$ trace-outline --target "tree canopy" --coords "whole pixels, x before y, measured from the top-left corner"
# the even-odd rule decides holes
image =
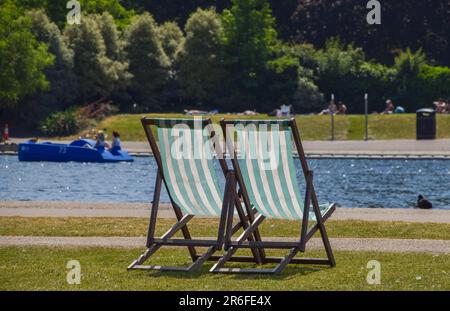
[[[28,16],[24,16],[22,11],[11,2],[7,1],[0,6],[0,105],[4,106],[17,104],[24,97],[32,94],[40,89],[46,89],[50,86],[43,71],[47,67],[53,63],[54,59],[53,55],[48,52],[48,47],[45,43],[38,41],[31,31],[32,22]]]

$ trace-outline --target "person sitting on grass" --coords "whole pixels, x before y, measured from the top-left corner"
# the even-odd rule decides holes
[[[347,111],[347,106],[341,101],[339,101],[337,107],[337,114],[340,115],[346,115]]]
[[[445,100],[441,99],[437,100],[439,101],[433,103],[435,107],[436,113],[439,114],[443,114],[448,113],[449,109],[449,105],[448,104]]]
[[[324,109],[319,115],[332,115],[336,114],[337,110],[337,107],[334,101],[331,101],[328,107],[329,108]]]
[[[395,107],[392,101],[393,100],[388,99],[386,102],[386,109],[380,114],[393,114],[395,110]]]

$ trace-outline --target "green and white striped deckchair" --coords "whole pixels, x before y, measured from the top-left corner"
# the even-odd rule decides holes
[[[331,215],[335,209],[335,204],[319,205],[312,181],[313,173],[309,169],[302,146],[299,133],[294,119],[290,120],[267,120],[263,121],[247,120],[222,120],[221,125],[227,141],[228,151],[232,157],[232,161],[243,201],[254,207],[257,212],[255,219],[238,239],[233,242],[228,234],[225,239],[225,248],[227,252],[211,270],[213,272],[279,273],[290,263],[321,264],[335,266],[335,261],[325,228],[324,223]],[[278,242],[246,241],[247,235],[251,234],[266,218],[270,218],[301,221],[300,237],[297,242]],[[279,263],[274,269],[228,269],[223,266],[239,248],[264,249],[290,249],[289,254],[283,258],[263,258],[263,263]],[[300,252],[305,252],[306,244],[317,231],[320,231],[328,259],[316,259],[294,258]],[[303,195],[300,189],[297,179],[293,151],[293,140],[297,149],[305,179],[306,188]],[[308,230],[309,222],[316,223]]]
[[[233,171],[228,171],[225,160],[219,156],[222,169],[226,176],[225,191],[221,189],[214,165],[213,149],[220,152],[219,146],[213,146],[212,139],[214,132],[207,127],[212,124],[210,119],[152,119],[145,118],[141,120],[158,167],[158,172],[155,187],[154,196],[148,231],[147,244],[147,251],[129,266],[128,269],[151,270],[186,271],[193,271],[197,269],[207,260],[216,260],[220,258],[212,255],[218,250],[222,249],[223,244],[229,206],[236,203],[236,182]],[[188,247],[193,263],[188,267],[175,267],[147,266],[142,264],[163,245]],[[178,221],[169,231],[160,238],[155,238],[155,230],[162,183],[166,188],[176,216]],[[216,217],[220,218],[217,236],[217,240],[198,240],[192,239],[186,224],[195,216],[208,217]],[[234,228],[235,232],[242,227],[247,228],[248,221],[240,205],[238,208],[241,219],[239,225]],[[253,250],[254,257],[246,257],[245,260],[261,262],[258,250]],[[197,255],[196,247],[207,247],[207,251],[202,255]],[[181,229],[184,239],[177,239],[171,238]],[[240,260],[237,256],[232,260]],[[248,239],[253,240],[253,236]]]

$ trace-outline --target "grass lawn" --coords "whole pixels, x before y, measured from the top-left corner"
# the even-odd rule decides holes
[[[397,254],[362,252],[336,252],[337,268],[292,265],[280,275],[272,276],[238,275],[214,275],[207,272],[212,263],[207,263],[201,270],[193,274],[134,271],[129,272],[125,269],[143,250],[135,249],[76,248],[18,247],[0,248],[0,290],[186,290],[193,291],[216,290],[413,290],[450,290],[450,256],[438,256],[419,254]],[[167,265],[187,264],[189,261],[187,251],[179,249],[161,249],[155,258],[160,264]],[[79,260],[81,267],[81,285],[66,284],[67,264],[68,260]],[[381,265],[381,285],[368,285],[366,279],[368,272],[367,263],[372,260],[378,260]],[[308,256],[321,256],[321,253],[311,252]]]
[[[371,139],[379,140],[402,139],[415,139],[416,131],[416,118],[415,114],[404,114],[400,115],[369,115],[369,135]],[[146,139],[140,123],[140,118],[145,114],[122,114],[107,118],[97,125],[97,129],[106,129],[110,132],[117,129],[121,134],[124,141],[141,141]],[[330,116],[304,115],[296,117],[303,140],[330,140]],[[337,140],[360,140],[364,139],[364,115],[335,116],[335,135]],[[437,134],[438,138],[450,138],[450,115],[437,115],[437,125],[438,129]],[[235,118],[266,119],[268,115],[260,115],[252,117],[245,117],[234,115],[222,115],[212,116],[212,120],[217,123],[222,118]],[[148,117],[187,117],[181,114],[147,114]]]
[[[148,220],[136,218],[36,218],[0,217],[0,236],[76,236],[80,237],[95,236],[123,236],[127,237],[146,236]],[[327,221],[326,226],[330,237],[377,238],[420,239],[429,239],[450,240],[450,224],[430,224],[395,222],[334,221],[333,221]],[[266,220],[262,226],[262,235],[268,237],[294,237],[299,235],[299,223],[295,222],[272,220]],[[191,233],[196,236],[203,237],[216,236],[218,221],[214,219],[194,219],[190,224]],[[174,220],[160,218],[156,232],[161,235],[173,225]]]

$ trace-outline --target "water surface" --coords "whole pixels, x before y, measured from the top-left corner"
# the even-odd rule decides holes
[[[418,194],[422,194],[430,199],[436,208],[450,209],[450,160],[390,160],[336,159],[317,159],[308,161],[314,172],[315,186],[320,202],[336,202],[344,207],[405,208],[414,208]],[[152,200],[156,168],[156,164],[153,157],[136,158],[134,163],[103,164],[93,163],[83,163],[19,162],[16,156],[0,156],[0,200],[78,201],[95,202],[148,202]],[[300,162],[296,161],[298,177],[301,181]],[[162,202],[169,202],[167,193],[163,191]],[[219,166],[217,165],[218,176],[222,177]],[[303,182],[299,182],[303,190]]]

